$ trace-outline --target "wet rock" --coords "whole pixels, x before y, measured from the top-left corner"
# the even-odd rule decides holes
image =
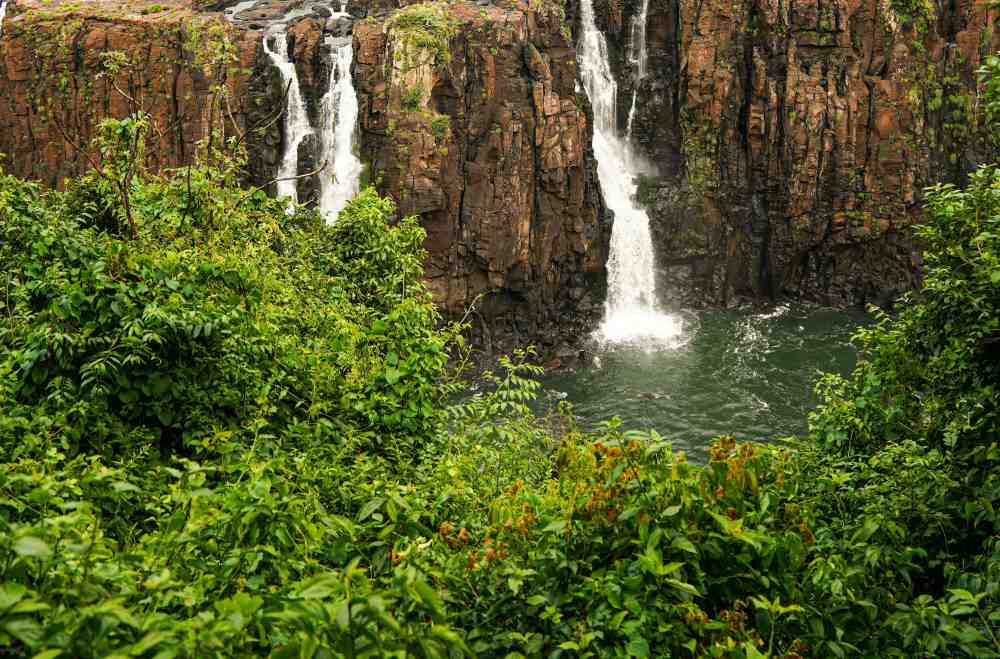
[[[588,288],[602,289],[610,226],[601,222],[603,206],[596,180],[585,101],[574,93],[577,70],[572,44],[565,39],[559,17],[535,11],[525,2],[511,9],[454,2],[449,9],[460,25],[451,41],[447,65],[422,65],[402,70],[393,63],[403,44],[381,23],[366,21],[355,25],[356,83],[359,95],[362,150],[383,190],[398,200],[401,214],[418,213],[427,232],[427,273],[435,298],[447,313],[458,316],[477,299],[477,345],[496,354],[531,341],[550,353],[569,335],[583,335],[596,321],[597,308],[578,305]],[[417,87],[420,95],[406,94]]]
[[[327,20],[324,28],[325,32],[329,33],[337,37],[347,37],[351,34],[353,26],[353,21],[349,18],[340,16],[336,17],[332,17]]]

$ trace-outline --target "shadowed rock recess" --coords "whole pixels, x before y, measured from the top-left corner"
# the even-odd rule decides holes
[[[473,318],[481,346],[493,352],[531,341],[562,357],[600,317],[611,223],[597,184],[589,103],[579,88],[573,33],[578,30],[577,3],[570,1],[413,3],[378,0],[341,3],[314,0],[73,2],[18,0],[9,4],[0,45],[0,145],[8,172],[54,185],[89,168],[86,146],[99,119],[143,109],[152,117],[147,165],[156,171],[188,163],[209,134],[246,142],[249,152],[248,182],[263,186],[275,178],[284,152],[282,77],[262,48],[264,33],[281,22],[311,125],[318,126],[332,67],[330,37],[353,36],[353,79],[359,100],[358,145],[367,181],[397,200],[400,214],[419,214],[428,234],[427,280],[446,315],[459,316],[478,298]],[[658,288],[665,302],[697,307],[787,295],[834,304],[881,302],[917,284],[920,264],[907,227],[919,219],[920,190],[939,180],[958,180],[989,155],[979,138],[975,72],[985,54],[997,48],[987,2],[920,3],[903,0],[647,0],[646,24],[635,30],[643,0],[594,0],[597,22],[608,38],[619,94],[618,122],[624,135],[637,83],[631,140],[649,163],[638,194],[650,214],[657,259]],[[317,169],[321,145],[309,134],[298,145],[298,172]],[[646,35],[644,75],[627,55],[637,32]],[[319,185],[316,175],[297,180],[299,200],[316,201]]]

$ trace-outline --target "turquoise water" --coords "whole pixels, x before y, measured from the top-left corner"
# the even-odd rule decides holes
[[[684,449],[695,459],[702,459],[712,438],[727,433],[743,439],[768,440],[803,433],[807,428],[806,413],[816,403],[813,387],[820,371],[848,373],[856,362],[856,352],[849,338],[866,316],[813,307],[785,305],[766,311],[715,311],[685,314],[685,344],[677,348],[653,351],[624,347],[596,351],[592,367],[548,375],[543,381],[547,400],[568,400],[585,426],[619,416],[628,429],[653,429],[674,442],[675,449]]]

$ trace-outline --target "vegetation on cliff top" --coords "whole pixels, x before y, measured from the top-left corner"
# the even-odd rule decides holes
[[[1000,556],[996,512],[1000,497],[1000,170],[983,168],[963,191],[946,185],[928,193],[926,287],[899,312],[858,333],[864,359],[848,378],[824,378],[809,441],[792,449],[718,439],[707,465],[694,466],[655,433],[622,432],[616,423],[584,432],[562,406],[540,418],[527,406],[539,388],[525,353],[503,361],[483,391],[456,401],[462,386],[452,367],[464,355],[459,326],[443,326],[421,280],[423,232],[413,219],[395,220],[393,203],[366,189],[330,227],[307,208],[287,215],[284,203],[236,185],[237,168],[194,168],[161,179],[128,164],[136,123],[111,121],[101,130],[104,163],[131,176],[88,175],[56,193],[4,175],[0,181],[0,644],[17,656],[428,656],[1000,656]]]
[[[404,7],[396,12],[385,24],[397,43],[403,44],[407,49],[416,49],[425,51],[433,57],[433,64],[438,65],[446,63],[450,60],[449,40],[457,33],[457,22],[449,11],[447,3],[441,2],[424,2]],[[407,56],[414,57],[414,52]]]

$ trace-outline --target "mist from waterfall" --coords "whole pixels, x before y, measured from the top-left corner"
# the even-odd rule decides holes
[[[295,64],[289,59],[286,32],[283,25],[266,31],[263,42],[264,50],[281,74],[282,88],[285,92],[284,127],[284,151],[277,175],[277,197],[288,197],[293,203],[297,203],[298,148],[303,139],[308,135],[313,133],[301,93]],[[271,50],[271,40],[276,48]]]
[[[326,163],[320,178],[319,209],[328,223],[334,222],[339,212],[358,191],[363,165],[355,153],[358,110],[358,102],[351,75],[353,48],[352,40],[348,38],[339,43],[330,39],[332,66],[329,89],[322,99],[321,110],[320,146],[321,150],[320,163]],[[345,13],[346,6],[342,6],[341,13]]]
[[[639,171],[638,164],[630,154],[628,142],[619,137],[617,131],[617,85],[610,68],[606,40],[595,24],[592,0],[581,0],[581,34],[578,46],[581,79],[593,109],[594,119],[593,143],[598,166],[598,176],[606,204],[615,213],[608,265],[608,291],[604,320],[596,335],[602,342],[638,344],[649,346],[676,346],[684,341],[683,323],[681,317],[663,313],[656,302],[654,256],[648,216],[635,200],[636,188],[635,178]],[[641,58],[645,57],[644,36],[641,48]]]

